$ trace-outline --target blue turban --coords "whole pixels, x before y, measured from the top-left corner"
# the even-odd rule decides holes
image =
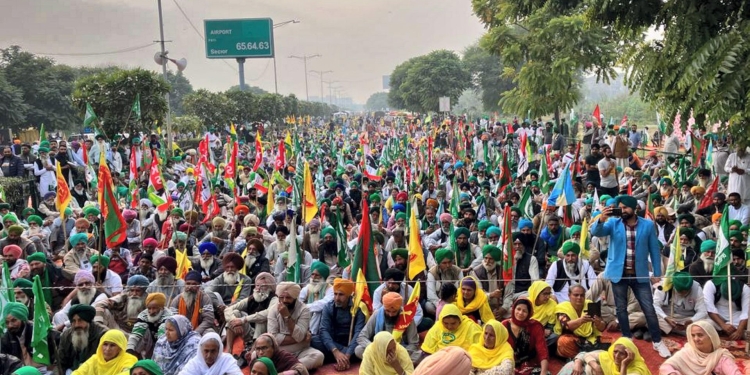
[[[494,235],[500,236],[501,235],[501,231],[499,227],[495,226],[492,226],[488,228],[486,232],[487,237]]]
[[[532,229],[533,228],[533,224],[531,220],[527,219],[523,218],[525,219],[520,219],[518,223],[518,230],[526,228]]]
[[[88,242],[88,235],[85,233],[77,233],[71,236],[70,235],[69,241],[71,246],[75,246],[80,243],[84,243],[84,244]]]
[[[199,253],[202,254],[207,251],[211,254],[215,256],[218,252],[218,249],[216,245],[212,242],[204,242],[199,245]]]

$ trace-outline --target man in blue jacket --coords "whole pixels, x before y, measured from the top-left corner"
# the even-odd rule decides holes
[[[648,329],[652,337],[654,349],[664,358],[670,357],[670,352],[662,341],[657,316],[654,309],[649,268],[653,269],[653,277],[658,279],[661,275],[660,243],[657,238],[653,221],[638,217],[635,213],[637,200],[631,196],[621,195],[615,199],[616,206],[622,210],[622,215],[618,217],[610,217],[614,208],[610,206],[603,209],[598,220],[594,221],[591,230],[591,234],[598,237],[609,236],[610,241],[604,277],[610,280],[615,298],[616,315],[624,337],[633,337],[628,323],[627,300],[627,289],[631,288],[645,316]]]
[[[19,157],[13,154],[10,147],[4,147],[2,153],[2,158],[0,158],[0,165],[4,177],[23,177],[25,171],[24,167],[23,162]]]

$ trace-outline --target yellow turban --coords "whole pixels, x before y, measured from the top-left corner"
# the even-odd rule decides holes
[[[146,299],[146,305],[148,306],[151,302],[155,302],[158,306],[163,307],[165,306],[166,302],[166,296],[162,293],[150,293]]]

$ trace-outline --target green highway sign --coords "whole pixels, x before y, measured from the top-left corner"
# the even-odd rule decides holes
[[[210,59],[227,58],[274,58],[273,25],[273,21],[269,18],[259,18],[257,19],[235,19],[213,20],[204,20],[206,48],[206,57]]]

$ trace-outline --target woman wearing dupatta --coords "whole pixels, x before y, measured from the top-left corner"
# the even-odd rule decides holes
[[[465,316],[462,315],[459,309],[456,305],[450,304],[444,306],[439,317],[439,321],[428,331],[421,348],[427,354],[432,354],[443,348],[451,346],[458,346],[467,351],[472,344],[479,342],[482,331],[481,327]]]
[[[515,365],[515,375],[547,375],[549,352],[544,340],[544,329],[540,323],[530,317],[534,315],[534,310],[532,302],[524,298],[520,298],[515,301],[511,310],[511,318],[503,321],[503,325],[508,329],[509,335],[508,341],[514,351]]]
[[[455,304],[463,315],[470,319],[474,322],[478,324],[486,322],[495,318],[490,306],[486,293],[482,290],[478,281],[474,276],[467,276],[462,279],[459,285],[459,289],[457,295],[457,299]]]
[[[483,335],[479,343],[472,344],[468,351],[472,359],[473,375],[509,375],[513,374],[514,362],[514,354],[513,349],[508,342],[508,331],[503,324],[493,319],[487,322],[484,327]]]
[[[179,371],[190,359],[196,355],[200,338],[196,332],[192,330],[192,324],[185,316],[179,315],[175,315],[166,319],[165,331],[165,335],[159,338],[154,347],[153,359],[160,367],[164,375],[177,375]]]
[[[268,333],[264,333],[254,342],[252,350],[247,354],[246,359],[249,363],[253,362],[256,358],[268,358],[273,363],[278,374],[283,375],[309,375],[307,368],[299,361],[298,357],[287,351],[280,348],[274,336]]]
[[[102,335],[95,355],[84,362],[77,370],[73,371],[72,375],[115,375],[128,374],[130,369],[138,360],[136,357],[126,352],[127,348],[127,339],[122,331],[116,330],[110,330]]]
[[[224,353],[222,341],[218,334],[212,332],[207,334],[200,339],[198,349],[196,355],[188,361],[184,368],[180,371],[179,375],[244,375],[237,364],[237,360],[229,353]]]
[[[726,349],[721,347],[721,343],[717,331],[709,321],[698,321],[689,325],[686,330],[688,342],[684,347],[675,353],[660,366],[658,375],[740,375],[741,373],[732,354]]]
[[[599,338],[602,330],[606,328],[605,322],[598,316],[591,316],[585,313],[588,305],[591,301],[585,299],[585,290],[579,283],[569,288],[569,301],[558,304],[556,310],[556,321],[554,332],[560,336],[557,343],[557,353],[560,357],[567,358],[574,358],[578,353],[582,351],[586,352],[604,348],[600,343]]]
[[[558,335],[553,331],[557,321],[556,311],[557,309],[557,303],[552,297],[552,288],[546,281],[538,280],[532,283],[528,291],[529,295],[529,299],[532,303],[532,308],[533,312],[531,318],[541,324],[544,329],[544,335],[548,348],[553,347],[557,341]]]
[[[414,367],[408,352],[404,347],[397,343],[390,332],[386,331],[382,331],[375,335],[372,343],[368,345],[364,352],[362,362],[359,371],[359,375],[411,375],[414,371]]]
[[[610,375],[652,375],[639,351],[631,339],[625,337],[621,337],[612,344],[607,351],[602,350],[598,350],[586,353],[580,353],[575,359],[564,366],[558,374],[559,375],[584,374],[589,375],[597,374]]]

